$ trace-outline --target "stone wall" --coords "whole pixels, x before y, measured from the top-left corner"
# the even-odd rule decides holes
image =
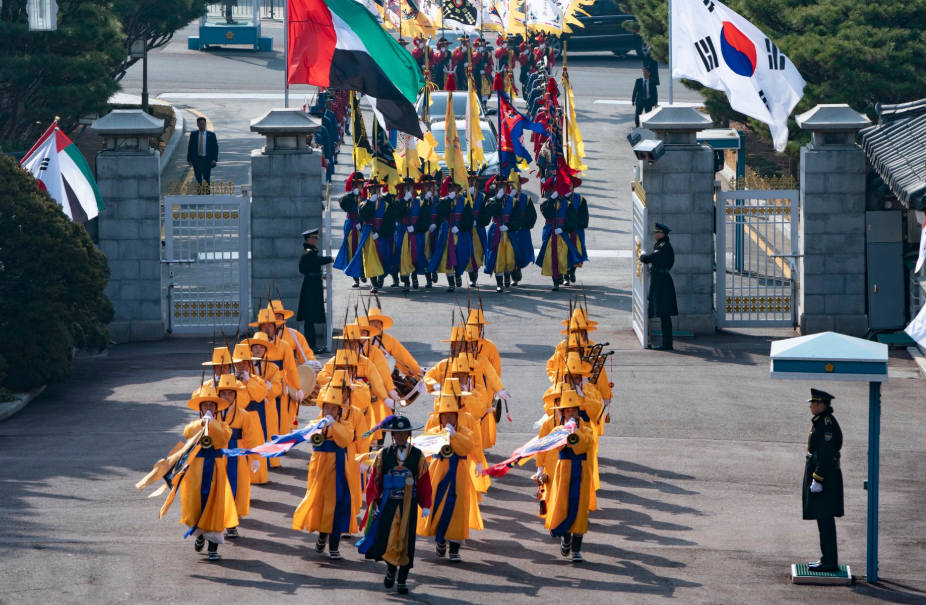
[[[800,271],[799,319],[802,334],[834,331],[855,336],[864,336],[867,330],[866,293],[865,186],[865,152],[856,145],[815,145],[811,143],[801,149],[801,226],[799,243]]]
[[[161,306],[162,300],[160,265],[160,201],[159,154],[154,151],[137,153],[129,152],[103,151],[96,158],[97,183],[106,206],[98,217],[98,237],[100,250],[107,256],[111,273],[106,293],[115,305],[115,319],[108,327],[112,341],[119,343],[164,339],[165,329]]]
[[[713,333],[717,325],[714,311],[713,232],[714,219],[713,192],[713,152],[709,147],[697,145],[666,145],[664,155],[651,166],[645,164],[643,181],[648,212],[647,232],[651,234],[656,222],[663,223],[672,229],[670,238],[675,254],[675,265],[671,273],[675,284],[680,315],[675,321],[675,330],[687,330],[697,333]],[[654,242],[651,238],[645,245],[646,250],[651,250]],[[652,329],[660,329],[657,319]]]
[[[253,150],[251,157],[251,181],[252,185],[251,216],[251,281],[252,317],[261,299],[266,306],[266,296],[274,282],[287,308],[296,309],[303,278],[298,270],[299,260],[304,251],[301,233],[310,228],[322,227],[322,207],[324,192],[322,155],[307,151],[265,153],[261,150]],[[276,299],[277,293],[273,289],[272,296]]]

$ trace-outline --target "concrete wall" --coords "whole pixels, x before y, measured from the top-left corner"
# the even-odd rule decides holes
[[[165,327],[161,305],[162,300],[160,266],[160,227],[159,210],[160,198],[159,155],[156,151],[138,152],[103,151],[97,157],[96,166],[97,182],[106,207],[98,216],[98,245],[108,259],[111,273],[106,294],[114,303],[115,317],[109,328],[111,339],[118,343],[157,340],[165,337]]]
[[[675,323],[675,330],[687,330],[697,333],[713,333],[716,328],[716,316],[714,312],[713,227],[714,222],[713,189],[713,152],[707,146],[691,145],[666,145],[664,155],[653,166],[645,165],[643,182],[648,212],[648,233],[652,232],[657,221],[673,229],[669,237],[675,252],[675,265],[671,273],[675,284],[680,314]],[[650,238],[646,245],[648,251],[652,250],[653,242]],[[653,329],[659,329],[657,319]]]
[[[274,282],[287,308],[296,310],[303,277],[298,270],[299,260],[304,251],[301,233],[307,229],[322,227],[322,206],[325,189],[323,181],[322,155],[307,151],[265,153],[261,150],[253,150],[251,157],[251,181],[252,185],[251,216],[251,296],[253,317],[260,301],[265,305],[268,290]],[[296,327],[294,319],[291,324]]]
[[[811,143],[801,149],[801,226],[799,244],[800,293],[798,310],[801,334],[811,334],[826,331],[834,331],[855,336],[864,336],[867,331],[866,296],[865,186],[865,152],[856,145],[815,145]]]

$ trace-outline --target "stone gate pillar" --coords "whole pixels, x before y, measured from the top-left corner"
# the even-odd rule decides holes
[[[149,137],[163,132],[163,121],[139,110],[115,110],[91,124],[91,132],[105,138],[105,149],[98,154],[96,163],[97,183],[105,205],[98,218],[98,239],[100,249],[107,257],[111,275],[105,292],[114,304],[115,320],[108,326],[111,340],[118,343],[155,340],[165,338],[165,326],[162,312],[160,218],[160,153],[148,146]]]
[[[696,138],[697,132],[712,127],[712,122],[708,117],[689,107],[663,106],[643,116],[641,120],[643,127],[650,129],[664,145],[665,154],[651,165],[644,161],[643,178],[648,216],[647,232],[650,238],[644,246],[647,251],[652,251],[653,241],[650,236],[657,221],[671,227],[670,240],[675,251],[675,266],[671,272],[675,285],[678,300],[679,316],[676,320],[675,329],[691,331],[695,333],[713,333],[716,328],[713,292],[714,277],[713,266],[713,185],[714,177],[713,152],[708,146],[698,144]]]
[[[795,118],[799,126],[811,133],[811,142],[800,149],[800,191],[801,203],[799,241],[799,275],[798,320],[802,334],[834,331],[855,336],[864,336],[867,331],[866,294],[865,179],[866,165],[865,152],[855,142],[859,130],[870,125],[870,120],[844,104],[821,105]]]
[[[298,270],[298,263],[304,251],[301,233],[310,228],[322,227],[323,179],[322,155],[307,147],[306,142],[321,126],[320,121],[301,110],[302,109],[273,109],[252,121],[249,129],[266,137],[266,146],[253,150],[251,156],[251,309],[254,314],[261,299],[266,306],[268,292],[275,286],[271,295],[276,299],[278,289],[286,308],[296,310],[303,277]]]

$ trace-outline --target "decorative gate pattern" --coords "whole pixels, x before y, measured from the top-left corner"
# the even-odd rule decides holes
[[[249,287],[248,198],[243,196],[225,195],[169,195],[164,198],[165,263],[168,267],[168,324],[170,332],[186,334],[210,334],[215,328],[235,330],[240,324],[243,329],[248,316]]]
[[[796,314],[798,229],[799,213],[799,192],[795,189],[766,189],[719,191],[716,198],[716,310],[718,327],[794,326]]]
[[[638,260],[640,255],[646,251],[647,237],[647,218],[646,195],[641,182],[634,180],[632,185],[633,219],[632,230],[634,245],[633,253],[634,257],[634,267],[632,281],[632,327],[643,347],[649,348],[649,336],[648,299],[649,277],[646,266]]]

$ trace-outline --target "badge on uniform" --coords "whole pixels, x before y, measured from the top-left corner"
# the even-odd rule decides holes
[[[831,440],[833,436],[833,434],[828,432],[824,434],[824,438],[827,442]]]
[[[825,419],[825,425],[830,425],[832,424],[832,420],[831,417],[827,416]]]

